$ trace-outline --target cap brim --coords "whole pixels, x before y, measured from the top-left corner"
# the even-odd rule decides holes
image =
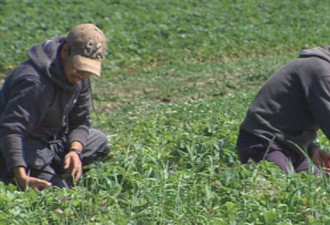
[[[87,71],[97,76],[100,76],[101,74],[101,64],[102,64],[101,60],[97,60],[88,58],[77,54],[71,57],[72,61],[72,65],[78,70]]]

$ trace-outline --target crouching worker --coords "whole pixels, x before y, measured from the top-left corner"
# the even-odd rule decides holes
[[[321,169],[329,170],[330,166],[330,155],[327,151],[321,150],[315,142],[319,128],[329,140],[330,138],[330,47],[326,48],[316,48],[302,51],[298,59],[293,60],[273,74],[262,87],[254,100],[250,106],[243,122],[242,122],[236,148],[241,163],[245,163],[250,159],[258,162],[263,159],[274,163],[287,173],[303,171],[308,171],[314,174],[318,174]]]
[[[28,59],[12,71],[7,77],[0,93],[0,180],[7,184],[15,180],[24,191],[28,187],[38,190],[42,190],[51,185],[62,187],[70,187],[71,181],[78,181],[82,175],[82,166],[97,160],[105,159],[110,151],[106,136],[100,131],[90,128],[91,88],[89,79],[91,75],[100,76],[102,60],[106,52],[106,38],[103,32],[92,24],[82,24],[77,26],[65,37],[56,37],[34,46],[28,52]]]

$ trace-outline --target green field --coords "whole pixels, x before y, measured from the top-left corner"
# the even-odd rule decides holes
[[[17,187],[0,184],[0,224],[119,224],[142,225],[146,224],[177,225],[213,224],[217,225],[256,224],[330,224],[330,178],[324,175],[316,177],[303,173],[286,175],[271,163],[240,165],[234,148],[239,127],[249,104],[253,99],[262,83],[282,65],[295,58],[302,49],[330,45],[330,3],[325,0],[278,1],[268,0],[97,0],[0,0],[0,75],[1,81],[11,69],[26,58],[26,52],[32,45],[57,35],[64,35],[78,23],[93,22],[103,29],[109,39],[109,49],[101,78],[93,79],[95,111],[92,116],[93,126],[104,131],[109,137],[113,149],[106,162],[93,164],[75,188],[69,190],[52,187],[40,193],[29,189],[26,193],[18,191]],[[330,149],[330,145],[321,133],[318,141],[326,149]]]

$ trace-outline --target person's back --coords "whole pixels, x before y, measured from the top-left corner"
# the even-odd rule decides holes
[[[299,147],[303,149],[312,145],[317,136],[317,132],[320,127],[325,134],[330,138],[330,53],[327,49],[315,48],[317,49],[307,50],[302,52],[299,58],[287,64],[272,75],[261,88],[252,104],[250,106],[246,116],[241,126],[241,133],[245,133],[238,138],[238,147],[242,162],[245,163],[248,157],[243,149],[250,148],[251,143],[243,148],[242,139],[255,139],[254,143],[263,143],[259,148],[259,153],[263,155],[267,154],[262,149],[271,149],[272,144],[283,145],[278,148],[284,148],[299,155],[304,155],[300,151]],[[250,138],[243,138],[250,135]],[[258,154],[258,150],[255,154]]]

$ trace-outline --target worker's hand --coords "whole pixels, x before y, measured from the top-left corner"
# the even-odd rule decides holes
[[[48,187],[52,185],[51,183],[45,180],[44,180],[37,178],[28,176],[27,178],[19,181],[19,184],[24,191],[26,190],[27,186],[27,185],[33,189],[39,191],[41,191]]]
[[[330,172],[330,152],[325,151],[318,148],[315,148],[310,151],[312,151],[311,154],[310,154],[313,161],[319,168],[323,168],[325,171]]]
[[[24,167],[18,167],[14,168],[14,173],[16,180],[18,184],[22,189],[24,191],[26,191],[27,188],[30,187],[35,190],[40,191],[41,191],[48,187],[52,185],[50,182],[38,178],[27,176],[26,172]]]
[[[71,175],[73,178],[76,183],[81,177],[82,175],[82,163],[77,153],[73,151],[71,151],[65,156],[64,169],[65,169],[70,171]]]

